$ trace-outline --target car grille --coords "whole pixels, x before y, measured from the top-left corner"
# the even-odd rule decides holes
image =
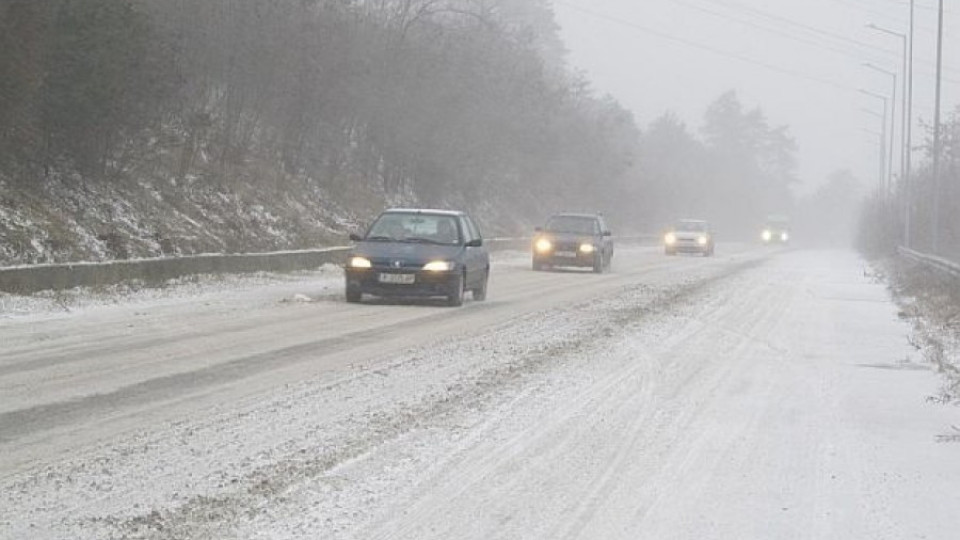
[[[371,262],[375,268],[388,269],[403,270],[420,269],[425,263],[416,261],[392,259],[383,258],[381,259],[372,259]]]
[[[566,251],[575,252],[579,250],[580,243],[575,241],[568,241],[564,242],[559,242],[555,243],[554,248],[555,251]]]

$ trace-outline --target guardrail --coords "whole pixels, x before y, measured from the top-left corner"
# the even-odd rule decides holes
[[[350,246],[339,246],[320,249],[244,254],[209,254],[162,258],[113,261],[30,265],[0,268],[0,292],[16,294],[31,294],[46,290],[66,290],[78,287],[101,287],[138,279],[149,285],[158,285],[168,280],[198,274],[229,274],[250,273],[262,271],[285,272],[314,269],[325,264],[342,264]],[[490,250],[528,249],[531,241],[529,237],[486,238],[485,243]],[[616,237],[623,242],[647,241],[656,237],[652,235]]]
[[[960,264],[941,257],[926,254],[909,249],[910,248],[898,247],[898,254],[903,257],[919,263],[956,278],[960,279]]]

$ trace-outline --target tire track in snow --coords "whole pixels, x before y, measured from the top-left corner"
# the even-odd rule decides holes
[[[537,462],[546,467],[560,461],[560,456],[578,441],[589,440],[591,426],[598,420],[596,411],[623,413],[624,404],[629,405],[631,411],[627,416],[634,419],[627,435],[635,442],[645,434],[643,427],[657,418],[660,412],[650,407],[652,385],[662,383],[660,379],[673,366],[657,365],[651,375],[650,357],[642,357],[625,369],[612,372],[573,398],[563,403],[550,417],[549,422],[518,434],[506,441],[484,442],[488,430],[479,426],[465,443],[470,447],[468,454],[451,456],[447,467],[434,475],[442,481],[421,486],[422,496],[410,506],[385,519],[382,527],[363,533],[360,537],[387,540],[418,538],[423,534],[423,524],[435,523],[432,517],[465,495],[480,490],[485,481],[521,458],[529,468],[537,469],[530,463]],[[666,295],[658,315],[673,310],[677,302],[684,302],[712,284],[755,266],[758,262],[753,261],[736,266],[721,274]],[[603,491],[609,487],[621,465],[628,460],[632,444],[620,446],[612,466],[602,473],[601,486],[588,498],[594,506],[603,503]],[[699,328],[690,325],[681,333],[674,333],[663,342],[667,350],[702,339]],[[671,389],[681,385],[701,371],[698,365],[677,374],[686,374],[670,385]],[[509,492],[526,480],[519,475],[514,479],[501,480],[500,490]],[[627,324],[643,313],[629,309],[617,315],[619,325]],[[586,502],[577,507],[565,509],[561,514],[566,519],[581,514]],[[572,526],[559,527],[542,537],[560,538],[563,530]],[[449,535],[460,531],[447,531]]]

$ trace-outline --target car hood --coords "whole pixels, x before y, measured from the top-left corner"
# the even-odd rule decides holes
[[[366,257],[375,262],[383,260],[413,262],[421,262],[425,263],[434,260],[456,260],[465,248],[460,245],[439,245],[419,243],[393,242],[365,242],[361,241],[356,244],[352,251],[353,255]]]
[[[709,236],[709,234],[705,232],[687,231],[678,231],[673,233],[677,239],[684,240],[695,240],[702,236]]]

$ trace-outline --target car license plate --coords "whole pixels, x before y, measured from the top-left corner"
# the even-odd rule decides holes
[[[415,274],[399,274],[379,273],[379,282],[390,284],[413,284],[415,281]]]
[[[555,252],[555,255],[559,257],[572,258],[576,257],[576,252],[564,251],[557,251],[559,252]]]

